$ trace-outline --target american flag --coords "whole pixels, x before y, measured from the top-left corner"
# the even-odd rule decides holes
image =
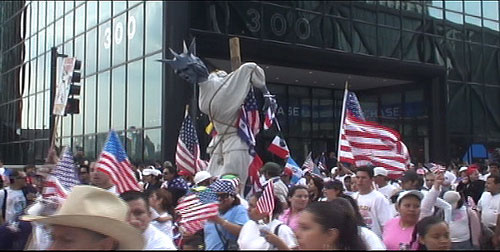
[[[267,213],[272,214],[273,211],[275,206],[274,195],[274,184],[272,179],[270,179],[265,188],[261,196],[258,200],[256,206],[257,204],[257,210],[261,213]]]
[[[263,125],[264,130],[268,130],[271,127],[275,117],[275,111],[272,110],[271,106],[269,106],[266,110],[264,124],[263,123],[264,127]]]
[[[207,170],[208,162],[200,159],[200,148],[198,139],[196,131],[190,116],[186,115],[181,127],[179,134],[175,159],[178,170],[185,170],[193,175],[202,170]]]
[[[398,132],[392,129],[377,124],[377,123],[365,121],[363,114],[356,95],[346,89],[344,97],[345,115],[344,120],[341,125],[339,147],[339,161],[353,164],[359,167],[368,165],[384,167],[389,171],[389,177],[395,179],[399,177],[406,171],[410,161],[408,150],[402,141]]]
[[[246,98],[244,103],[241,108],[240,117],[237,123],[238,129],[238,135],[249,145],[250,149],[250,153],[254,152],[255,143],[256,143],[255,139],[255,135],[257,135],[260,130],[260,123],[259,112],[257,102],[254,93],[253,89],[251,89],[248,94]]]
[[[175,209],[180,218],[179,222],[181,229],[188,233],[194,234],[199,230],[203,229],[205,223],[209,217],[215,216],[219,214],[218,210],[218,206],[217,195],[209,188],[208,188],[200,192],[195,192],[182,198]]]
[[[425,167],[431,172],[436,174],[441,172],[445,172],[446,171],[446,167],[443,166],[438,164],[432,163],[429,163],[424,165],[424,167]]]
[[[131,164],[124,149],[116,132],[111,130],[108,136],[108,138],[100,155],[96,165],[96,169],[109,175],[119,194],[129,190],[142,191],[133,172]]]
[[[63,153],[61,158],[58,162],[56,166],[51,172],[45,182],[43,192],[42,190],[42,195],[45,199],[51,196],[55,196],[59,198],[66,198],[73,186],[80,184],[78,177],[71,150],[67,147]]]
[[[306,158],[302,166],[303,170],[312,172],[315,168],[316,167],[312,158],[312,152],[310,152]]]

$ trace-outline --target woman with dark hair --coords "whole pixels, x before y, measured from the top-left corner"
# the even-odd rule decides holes
[[[248,249],[259,250],[287,250],[290,248],[295,248],[297,244],[295,235],[291,228],[278,219],[278,217],[283,211],[283,207],[277,196],[274,196],[274,208],[272,214],[260,213],[257,208],[257,202],[262,195],[261,191],[250,197],[248,212],[250,219],[243,227],[238,238],[238,242],[240,250]]]
[[[164,166],[163,175],[164,181],[162,185],[161,184],[161,188],[166,189],[172,193],[173,197],[174,207],[176,206],[179,199],[186,194],[189,188],[187,182],[182,178],[184,177],[179,176],[176,169],[170,162],[166,161]]]
[[[298,221],[299,213],[304,210],[309,202],[309,195],[307,187],[300,185],[296,185],[289,189],[288,198],[288,204],[290,207],[284,211],[282,215],[278,219],[283,222],[288,226],[296,233],[298,226]]]
[[[342,208],[336,206],[330,202],[313,202],[302,212],[299,218],[299,227],[296,234],[299,245],[299,249],[304,250],[366,250],[366,247],[362,241],[358,233],[358,228],[353,215]]]
[[[324,183],[323,179],[317,176],[313,175],[309,181],[308,184],[309,201],[312,202],[319,201],[319,199],[323,197],[323,189]]]
[[[345,196],[344,195],[344,189],[343,185],[341,181],[334,179],[336,180],[327,181],[324,185],[323,189],[323,193],[325,197],[321,200],[327,201],[331,201],[337,198]]]
[[[450,231],[447,223],[438,216],[429,216],[420,220],[416,225],[412,236],[411,247],[415,247],[414,244],[418,242],[418,244],[416,247],[417,250],[450,250],[451,246]]]
[[[335,199],[331,201],[336,207],[342,208],[350,214],[352,214],[355,220],[358,227],[358,232],[361,238],[365,245],[367,250],[386,250],[385,246],[381,239],[372,231],[366,227],[360,214],[358,209],[356,201],[349,196],[341,197]],[[353,200],[351,201],[347,199]]]
[[[243,225],[249,220],[248,214],[246,208],[240,204],[240,200],[237,196],[237,189],[234,184],[227,180],[219,179],[210,185],[209,189],[216,193],[219,201],[219,215],[209,218],[209,222],[205,224],[204,230],[205,250],[237,250],[237,242],[236,242]]]
[[[150,194],[149,199],[149,203],[152,208],[156,211],[157,217],[152,220],[151,224],[158,228],[161,231],[169,236],[174,239],[172,222],[174,214],[173,202],[173,198],[171,193],[164,189],[160,188],[155,190]]]

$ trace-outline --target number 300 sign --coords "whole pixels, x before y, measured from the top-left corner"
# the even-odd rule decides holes
[[[124,25],[121,21],[116,21],[115,26],[114,32],[113,34],[110,27],[109,27],[105,29],[104,34],[104,46],[107,50],[111,47],[111,43],[113,42],[117,45],[121,44],[123,42],[124,34]],[[127,36],[128,40],[132,40],[134,38],[136,31],[136,20],[134,16],[129,16],[129,18],[127,24]]]

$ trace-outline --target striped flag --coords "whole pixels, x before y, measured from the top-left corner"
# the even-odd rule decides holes
[[[312,158],[312,152],[310,152],[306,158],[302,166],[303,170],[312,172],[315,168],[316,167]]]
[[[264,130],[268,130],[271,127],[275,117],[275,111],[272,110],[271,106],[269,106],[266,110],[264,124],[263,123],[264,127],[263,125]]]
[[[287,145],[284,139],[277,135],[273,140],[269,147],[268,146],[268,151],[283,159],[284,159],[288,158],[290,153]]]
[[[445,172],[446,171],[446,167],[443,166],[438,164],[432,163],[429,163],[424,165],[424,167],[428,169],[431,172],[436,174],[441,172]]]
[[[245,102],[241,107],[240,117],[237,123],[238,130],[238,134],[241,138],[243,140],[249,145],[250,149],[250,153],[253,153],[256,142],[255,137],[260,131],[260,123],[259,112],[256,99],[254,93],[253,89],[251,89],[246,97]]]
[[[56,196],[56,197],[65,199],[71,190],[73,186],[80,184],[73,159],[73,155],[70,148],[66,147],[66,148],[58,162],[55,168],[51,171],[44,184],[44,187],[42,193],[43,198],[47,198],[51,196]]]
[[[292,179],[291,177],[290,184],[294,185],[302,178],[304,173],[297,164],[292,158],[291,155],[288,159],[286,164],[285,167],[290,168],[293,172]]]
[[[260,157],[256,152],[251,163],[249,166],[248,175],[252,186],[251,189],[251,194],[253,194],[261,190],[262,186],[260,182],[259,172],[262,167],[264,163]]]
[[[135,176],[130,162],[118,136],[115,131],[111,130],[108,136],[108,138],[100,155],[96,167],[98,170],[109,175],[119,194],[124,193],[122,192],[133,190],[138,191],[142,191]]]
[[[339,161],[353,164],[357,166],[364,166],[368,165],[384,167],[389,171],[389,177],[393,179],[399,178],[406,171],[410,161],[408,150],[402,141],[398,132],[392,129],[377,124],[377,123],[365,121],[363,114],[356,95],[346,89],[344,97],[344,112],[345,116],[341,125],[339,147]]]
[[[180,130],[178,139],[175,159],[178,171],[183,170],[188,172],[193,175],[202,170],[206,170],[208,166],[208,162],[200,159],[200,148],[198,139],[196,131],[190,116],[186,115]]]
[[[206,188],[205,190],[191,194],[182,198],[175,209],[177,214],[180,216],[179,224],[181,229],[182,229],[187,233],[193,234],[202,229],[203,229],[204,225],[208,218],[215,216],[219,214],[218,209],[217,195],[210,189]]]
[[[273,211],[275,206],[274,195],[274,184],[272,179],[270,179],[261,196],[258,200],[256,206],[257,204],[257,210],[261,213],[268,213],[271,215]]]

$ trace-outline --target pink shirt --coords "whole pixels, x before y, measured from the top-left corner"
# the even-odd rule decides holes
[[[294,215],[291,215],[291,209],[289,208],[285,210],[281,216],[279,216],[279,220],[286,224],[288,226],[295,232],[297,231],[298,227],[298,223],[299,213]]]
[[[383,241],[386,246],[387,250],[409,250],[409,245],[412,239],[413,229],[414,231],[414,226],[403,229],[400,225],[400,216],[387,221],[383,229]],[[416,250],[418,246],[418,241],[413,244],[410,250]]]

